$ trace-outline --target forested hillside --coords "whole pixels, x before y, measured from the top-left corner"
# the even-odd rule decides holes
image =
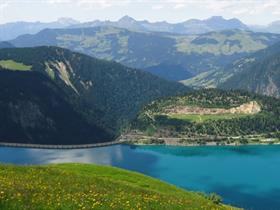
[[[280,97],[280,42],[268,48],[263,50],[262,50],[250,56],[240,60],[227,70],[227,72],[231,72],[235,74],[226,81],[220,85],[221,88],[228,89],[241,89],[257,93],[276,97]]]
[[[0,140],[6,142],[48,144],[76,144],[109,141],[114,136],[98,126],[93,123],[88,123],[72,106],[67,100],[65,93],[51,80],[37,72],[25,72],[5,70],[0,67],[0,109],[1,107],[0,119],[6,123],[1,123],[0,128]]]
[[[145,107],[139,115],[132,127],[146,135],[157,138],[178,138],[182,140],[186,139],[193,143],[198,140],[211,141],[227,140],[232,137],[236,137],[241,141],[243,136],[268,134],[280,132],[280,101],[274,98],[250,94],[245,92],[237,91],[223,91],[212,89],[208,90],[202,90],[191,93],[184,96],[173,97],[156,101]]]
[[[64,143],[67,138],[72,132],[65,134],[63,129],[67,127],[79,136],[88,136],[88,138],[79,138],[74,135],[70,138],[76,139],[76,143],[102,141],[111,140],[118,135],[121,129],[125,127],[134,118],[141,107],[150,102],[160,97],[181,94],[190,90],[179,83],[166,81],[150,74],[139,70],[129,68],[114,62],[109,62],[100,60],[67,50],[55,47],[37,47],[39,48],[4,49],[0,50],[0,65],[2,68],[1,73],[6,76],[1,77],[1,80],[5,81],[6,87],[1,88],[0,94],[3,99],[1,102],[2,110],[7,110],[15,114],[11,114],[3,113],[11,124],[2,125],[0,132],[6,140],[10,140],[6,134],[10,133],[14,129],[20,133],[11,137],[13,141],[24,141],[28,139],[28,142],[37,143],[38,138],[32,130],[36,121],[39,126],[42,119],[42,127],[34,130],[42,135],[40,138],[45,143],[53,143],[50,136],[55,135],[57,140],[61,138],[60,143]],[[54,113],[62,111],[61,117],[52,119]],[[55,133],[44,136],[43,133],[48,134],[49,129]],[[38,92],[41,88],[46,94]],[[22,96],[13,99],[14,95]],[[43,103],[46,99],[50,103]],[[51,99],[57,95],[57,98]],[[24,95],[26,91],[27,96]]]

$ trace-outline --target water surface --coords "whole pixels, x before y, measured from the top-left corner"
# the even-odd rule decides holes
[[[71,162],[92,163],[106,165],[110,165],[139,172],[165,181],[186,189],[191,190],[209,192],[215,192],[223,197],[224,202],[248,209],[259,210],[275,210],[280,209],[280,146],[260,146],[220,147],[185,147],[163,146],[138,146],[116,145],[108,147],[87,149],[65,150],[39,149],[7,148],[0,148],[0,162],[6,163],[23,164],[36,164],[59,163]]]

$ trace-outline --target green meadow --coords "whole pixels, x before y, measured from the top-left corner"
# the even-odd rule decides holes
[[[186,191],[160,181],[140,174],[111,167],[80,164],[60,164],[58,165],[34,166],[22,166],[0,165],[0,209],[11,210],[17,210],[34,209],[47,210],[60,209],[58,210],[99,209],[105,210],[112,209],[117,209],[121,210],[130,209],[140,210],[145,209],[173,210],[180,209],[203,209],[207,210],[214,209],[235,209],[235,208],[221,204],[215,195],[208,196],[193,192]]]
[[[11,70],[23,71],[27,71],[31,70],[32,66],[26,65],[22,63],[17,62],[13,60],[0,60],[0,66],[3,68]]]
[[[178,119],[183,120],[200,123],[211,120],[224,120],[238,118],[245,117],[249,115],[243,114],[200,114],[173,114],[168,116],[170,117],[168,118],[174,119]]]

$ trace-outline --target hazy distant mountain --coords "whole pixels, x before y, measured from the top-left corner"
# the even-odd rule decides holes
[[[280,21],[274,21],[276,22],[272,22],[272,23],[268,25],[267,30],[268,31],[272,33],[280,33]]]
[[[0,49],[5,48],[13,48],[14,47],[11,43],[3,41],[4,42],[0,42]]]
[[[22,21],[18,22],[14,22],[3,24],[0,25],[0,40],[4,41],[16,38],[17,36],[25,34],[33,34],[37,33],[42,30],[48,28],[63,28],[68,27],[71,25],[78,24],[79,22],[70,18],[61,18],[56,21],[47,23],[39,22],[24,22]]]
[[[250,26],[250,30],[257,32],[262,32],[277,33],[279,34],[280,32],[280,21],[275,21],[273,22],[268,25],[254,25]]]
[[[220,16],[214,16],[206,20],[202,20],[192,19],[184,22],[172,24],[164,21],[162,22],[150,22],[146,20],[142,21],[138,21],[128,16],[125,16],[117,21],[98,21],[98,20],[90,22],[75,25],[70,27],[82,28],[81,27],[110,26],[125,28],[130,30],[145,31],[153,31],[174,33],[185,34],[200,34],[213,31],[229,30],[233,29],[246,30],[250,29],[238,19],[225,19]]]
[[[131,30],[109,26],[98,26],[100,27],[83,28],[51,29],[46,29],[34,35],[23,35],[9,42],[17,47],[30,47],[46,45],[57,46],[80,52],[95,57],[108,60],[114,60],[128,66],[144,69],[154,74],[170,80],[185,80],[192,76],[205,72],[218,70],[234,61],[268,46],[275,43],[280,40],[280,35],[264,33],[257,33],[241,30],[229,30],[196,35],[183,35],[153,32],[138,32]],[[127,20],[127,24],[131,22]]]

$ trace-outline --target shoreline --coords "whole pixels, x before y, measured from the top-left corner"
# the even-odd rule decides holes
[[[137,145],[160,145],[184,147],[203,146],[232,146],[255,145],[276,145],[280,144],[280,138],[274,137],[268,137],[263,134],[254,135],[240,136],[223,136],[215,137],[211,136],[205,137],[206,136],[200,137],[167,137],[149,136],[142,133],[129,133],[122,136],[122,140],[126,140],[126,144]]]
[[[138,146],[166,146],[183,147],[222,147],[227,146],[231,147],[246,146],[261,146],[276,145],[280,145],[280,142],[274,143],[256,143],[238,144],[218,144],[214,143],[198,144],[151,144],[139,143],[135,143],[129,142],[131,143],[125,143],[123,144]]]
[[[0,142],[0,147],[20,148],[24,148],[39,149],[62,149],[66,150],[75,149],[81,149],[94,148],[110,146],[121,144],[122,144],[125,142],[121,140],[117,140],[115,141],[100,143],[89,144],[71,145],[50,145],[36,144],[20,143],[16,143]]]
[[[208,142],[204,144],[191,143],[187,144],[182,144],[177,142],[171,143],[164,143],[160,144],[152,143],[141,143],[133,141],[121,140],[117,141],[116,141],[101,143],[92,144],[72,145],[46,145],[34,144],[14,143],[0,142],[0,148],[2,147],[15,148],[38,149],[53,149],[62,150],[83,149],[87,149],[94,148],[111,146],[116,145],[122,145],[120,144],[131,146],[164,146],[185,147],[218,147],[229,146],[233,147],[244,146],[254,146],[252,145],[261,146],[276,145],[280,145],[280,142],[272,143],[268,142],[252,143],[254,142],[243,144],[245,143],[236,143],[224,144],[220,144],[216,142]]]

